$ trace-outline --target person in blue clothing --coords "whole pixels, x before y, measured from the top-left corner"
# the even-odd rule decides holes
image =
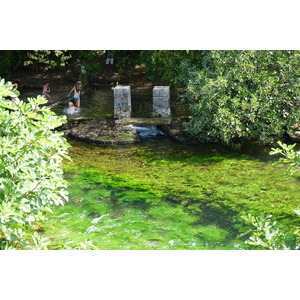
[[[81,81],[77,81],[76,84],[71,90],[68,95],[69,98],[70,96],[70,95],[73,91],[74,93],[73,97],[75,101],[77,107],[80,107],[80,97],[82,89],[82,85]]]

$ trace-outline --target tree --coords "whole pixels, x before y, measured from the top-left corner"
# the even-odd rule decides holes
[[[30,50],[32,51],[27,51],[25,60],[24,61],[24,66],[32,65],[34,70],[37,71],[37,66],[38,64],[42,65],[44,70],[49,70],[55,67],[65,67],[68,62],[72,57],[72,56],[69,51],[65,50]]]
[[[186,77],[186,69],[181,67],[184,64],[188,64],[193,66],[199,68],[201,64],[201,59],[202,55],[201,51],[191,50],[193,51],[183,50],[153,50],[149,51],[141,51],[140,56],[140,63],[145,64],[146,77],[150,80],[159,80],[163,84],[169,85],[173,87],[178,88],[182,86],[182,79]]]
[[[84,66],[84,67],[86,71],[89,76],[93,76],[103,68],[104,62],[104,57],[103,59],[104,51],[102,50],[87,50],[89,51],[83,50],[77,50],[75,51],[69,51],[72,55],[72,59],[75,63],[75,68],[80,69],[80,67],[80,66]]]
[[[202,68],[195,67],[185,61],[181,66],[183,75],[182,80],[186,86],[184,99],[190,103],[191,115],[187,130],[193,136],[203,141],[211,141],[229,144],[237,141],[253,139],[258,139],[266,143],[271,135],[282,137],[293,123],[299,119],[299,106],[298,102],[300,89],[300,51],[202,51]]]
[[[23,60],[25,53],[25,51],[15,50],[1,50],[0,53],[0,63],[1,61],[0,68],[0,77],[9,77],[12,71],[16,70],[16,69],[22,65]]]
[[[57,116],[46,107],[39,107],[47,101],[41,95],[35,99],[29,98],[27,103],[18,99],[14,102],[5,98],[18,96],[18,92],[14,91],[12,83],[5,83],[3,78],[0,82],[0,206],[0,249],[13,248],[39,248],[39,244],[43,239],[35,232],[37,221],[41,221],[46,212],[51,211],[51,206],[61,205],[68,200],[67,185],[63,177],[62,164],[63,158],[68,158],[67,151],[69,146],[62,134],[53,130],[66,122],[66,116]]]

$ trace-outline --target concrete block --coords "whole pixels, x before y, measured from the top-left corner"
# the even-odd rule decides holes
[[[153,97],[170,97],[170,87],[168,86],[155,86],[153,89]]]
[[[153,116],[156,117],[169,117],[171,113],[170,110],[170,90],[169,86],[155,86],[153,90]]]
[[[127,117],[131,117],[131,90],[130,86],[116,86],[114,89],[114,117],[117,118]]]

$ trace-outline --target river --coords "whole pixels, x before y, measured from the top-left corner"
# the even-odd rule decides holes
[[[40,230],[51,239],[50,249],[59,249],[66,246],[72,248],[91,243],[98,249],[112,250],[117,249],[237,249],[237,245],[243,242],[239,236],[239,231],[244,225],[241,217],[249,213],[258,216],[262,214],[271,214],[278,220],[291,224],[297,222],[292,210],[300,205],[298,177],[287,175],[284,166],[273,164],[278,159],[269,155],[270,148],[256,143],[249,143],[239,150],[234,150],[220,145],[206,144],[193,146],[181,144],[163,135],[141,137],[141,143],[130,145],[116,145],[112,146],[94,145],[69,139],[71,145],[70,154],[73,162],[64,162],[64,172],[69,185],[70,200],[66,205],[54,208],[54,213],[48,216],[45,224]],[[109,117],[113,116],[112,92],[109,86],[82,96],[82,115],[103,115]],[[132,104],[141,107],[134,114],[140,111],[149,112],[149,91],[142,90],[135,93],[148,99],[143,104],[138,97],[133,97]],[[54,111],[63,113],[64,106],[57,106]]]

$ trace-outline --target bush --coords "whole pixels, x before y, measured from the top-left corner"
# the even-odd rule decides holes
[[[250,214],[242,217],[247,223],[247,226],[243,230],[242,236],[246,236],[250,234],[244,244],[248,244],[250,249],[271,250],[300,250],[300,227],[296,226],[287,226],[281,223],[278,223],[272,219],[272,215],[256,217]],[[278,160],[288,166],[288,171],[292,174],[300,170],[299,168],[300,162],[300,151],[293,151],[296,144],[292,145],[288,145],[278,142],[280,148],[272,148],[271,155],[279,154],[283,156]],[[300,209],[298,208],[293,210],[297,215],[300,216]]]
[[[31,50],[26,52],[26,56],[24,62],[24,66],[33,65],[36,69],[38,64],[42,65],[42,69],[46,71],[55,68],[64,68],[68,63],[72,56],[69,51],[65,50]]]
[[[12,72],[22,65],[22,61],[25,54],[25,51],[19,50],[0,50],[0,63],[1,61],[0,68],[0,77],[10,77],[11,73]]]
[[[191,110],[191,118],[187,129],[189,133],[200,140],[218,142],[229,144],[239,140],[258,139],[263,142],[268,142],[270,136],[282,137],[287,131],[299,118],[299,100],[300,84],[299,80],[300,72],[300,51],[203,51],[202,68],[196,68],[191,65],[181,65],[186,71],[183,80],[186,85],[186,92],[184,98],[189,101]]]
[[[280,148],[272,148],[272,151],[269,153],[272,155],[276,155],[280,154],[282,156],[281,157],[278,162],[284,163],[287,167],[288,171],[292,174],[291,175],[295,173],[296,172],[300,171],[300,151],[294,151],[294,149],[297,144],[288,145],[278,141],[278,146],[279,144]]]
[[[63,178],[62,164],[63,158],[68,158],[67,153],[69,145],[61,133],[53,130],[67,121],[65,116],[57,116],[46,107],[39,107],[47,101],[41,95],[35,99],[29,98],[27,103],[18,99],[14,102],[5,98],[18,96],[18,92],[12,90],[13,86],[10,82],[5,83],[4,78],[0,82],[0,150],[1,154],[0,163],[0,249],[13,248],[19,249],[30,248],[39,248],[38,241],[44,241],[37,237],[36,228],[37,221],[41,221],[46,212],[51,211],[51,207],[55,205],[61,205],[68,200],[67,185]]]

